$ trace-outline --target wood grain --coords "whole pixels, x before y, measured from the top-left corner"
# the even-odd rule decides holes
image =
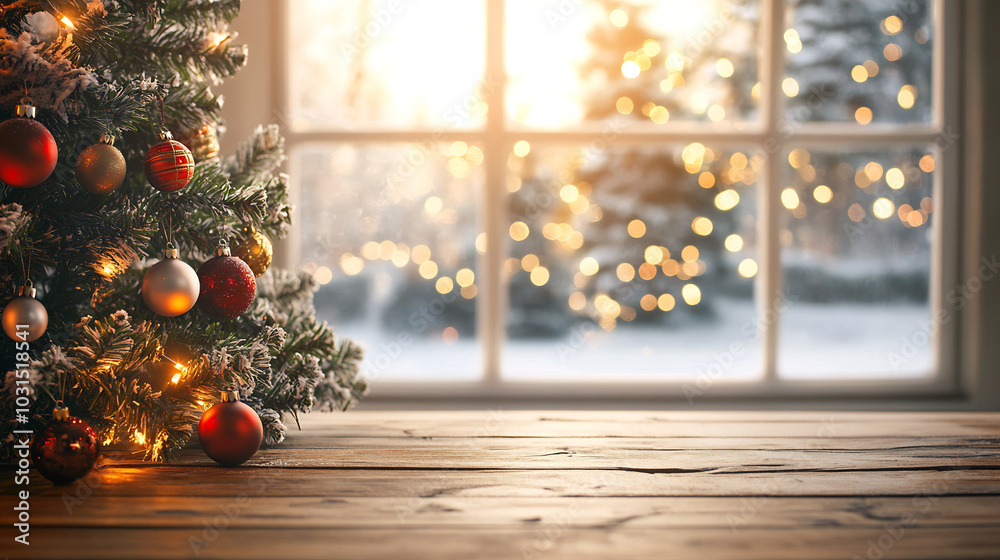
[[[56,488],[34,474],[31,483],[31,547],[12,547],[13,528],[0,528],[4,553],[11,558],[53,559],[198,558],[284,559],[307,558],[511,558],[719,558],[1000,558],[1000,413],[622,412],[483,411],[455,412],[367,412],[310,416],[276,449],[264,449],[242,468],[219,468],[196,448],[188,449],[171,465],[142,463],[122,449],[108,449],[95,471],[72,485]],[[15,489],[9,468],[0,481],[0,494],[9,496]]]
[[[296,558],[321,560],[352,559],[502,560],[555,558],[604,560],[611,558],[676,560],[704,559],[727,560],[841,560],[867,556],[866,551],[882,542],[885,547],[876,549],[884,559],[994,559],[1000,556],[1000,538],[996,527],[940,528],[903,528],[902,534],[892,528],[799,528],[787,530],[750,530],[686,529],[682,531],[612,530],[601,528],[562,528],[557,526],[534,529],[423,529],[411,531],[389,531],[378,529],[231,529],[125,528],[105,530],[88,528],[39,529],[33,536],[35,542],[21,559],[131,560],[138,558],[157,560],[184,558],[267,560]],[[0,530],[0,538],[9,543],[10,529]]]

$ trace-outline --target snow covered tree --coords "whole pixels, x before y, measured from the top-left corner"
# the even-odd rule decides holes
[[[21,351],[12,340],[0,347],[0,371],[7,372],[0,402],[3,424],[0,436],[9,442],[13,430],[42,425],[58,399],[94,427],[103,443],[133,445],[149,459],[164,460],[188,441],[203,411],[218,401],[222,388],[238,386],[242,400],[258,411],[265,428],[265,443],[275,444],[284,438],[283,416],[315,410],[345,410],[366,392],[366,382],[358,376],[361,349],[316,320],[312,302],[315,284],[310,275],[268,269],[270,245],[254,235],[285,236],[291,220],[286,177],[276,173],[283,157],[283,142],[275,126],[261,128],[233,155],[220,158],[217,140],[222,99],[210,89],[245,65],[247,53],[227,27],[239,13],[239,0],[17,0],[0,7],[0,49],[4,62],[0,80],[0,111],[13,118],[16,104],[36,106],[35,120],[50,131],[59,152],[52,171],[35,185],[23,184],[19,174],[39,167],[18,157],[8,138],[0,138],[0,248],[0,302],[9,306],[17,288],[30,282],[48,313],[47,331]],[[211,304],[234,307],[203,267],[197,309],[178,313],[173,299],[156,310],[153,287],[143,288],[146,271],[172,249],[196,268],[215,255],[221,240],[227,240],[257,274],[255,297],[244,312],[220,313]],[[159,166],[147,152],[163,143],[163,131],[171,131],[191,152],[173,146]],[[124,156],[124,171],[115,166],[114,147]],[[18,371],[28,371],[31,384],[18,384]],[[18,399],[28,386],[30,406]],[[15,408],[26,412],[15,422]]]
[[[888,301],[903,299],[926,301],[928,292],[929,245],[925,234],[933,208],[930,170],[934,167],[926,146],[908,148],[863,147],[835,150],[797,148],[788,155],[789,167],[784,188],[793,189],[801,202],[784,220],[791,247],[784,252],[785,274],[791,295],[809,300]],[[791,27],[784,33],[788,51],[786,73],[796,83],[798,94],[786,98],[788,127],[800,122],[845,121],[864,126],[924,122],[931,118],[931,64],[934,36],[930,18],[931,4],[925,1],[901,3],[885,0],[860,4],[838,0],[801,0],[791,5]],[[813,191],[821,184],[828,194],[820,203]],[[847,268],[840,259],[850,259],[855,264]]]
[[[580,226],[585,238],[582,254],[597,261],[599,269],[581,282],[604,328],[613,328],[617,320],[662,320],[667,309],[666,319],[692,314],[700,315],[712,313],[712,295],[734,276],[732,267],[724,257],[723,241],[737,227],[737,204],[752,205],[752,186],[759,161],[742,152],[726,152],[694,142],[679,149],[668,147],[612,145],[603,150],[592,150],[581,157],[575,172],[578,186],[585,186],[591,201],[600,208],[601,219]],[[752,115],[754,108],[751,93],[756,77],[752,50],[746,48],[749,25],[734,22],[724,35],[703,46],[665,36],[652,28],[645,4],[608,0],[601,4],[604,13],[624,12],[626,18],[600,18],[588,36],[594,51],[581,71],[587,88],[587,119],[662,125],[670,120],[718,120]],[[751,21],[754,7],[745,6],[741,19]]]

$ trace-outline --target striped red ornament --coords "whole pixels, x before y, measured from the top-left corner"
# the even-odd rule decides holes
[[[192,179],[194,172],[194,159],[192,153],[182,144],[173,140],[170,132],[164,132],[161,136],[162,141],[150,148],[145,159],[144,168],[147,180],[155,189],[165,192],[173,192],[183,189]]]

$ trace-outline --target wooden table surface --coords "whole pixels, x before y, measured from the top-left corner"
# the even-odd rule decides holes
[[[312,414],[279,448],[261,451],[242,468],[221,468],[194,448],[170,465],[144,463],[110,452],[88,477],[67,487],[54,487],[36,475],[31,479],[31,546],[15,544],[9,520],[2,529],[2,554],[12,558],[164,559],[181,558],[288,559],[378,558],[443,559],[725,558],[782,559],[1000,558],[1000,413],[623,412],[536,412],[490,410],[455,412],[353,412],[330,415]],[[7,470],[0,486],[5,497],[3,520],[12,519],[13,472]]]

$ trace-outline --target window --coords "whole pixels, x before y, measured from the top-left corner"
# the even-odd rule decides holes
[[[957,55],[942,37],[955,33],[955,9],[940,1],[718,0],[713,2],[649,1],[415,0],[297,0],[283,4],[282,98],[292,175],[298,191],[297,260],[323,285],[315,298],[321,316],[369,348],[367,374],[381,381],[502,381],[511,385],[549,381],[636,382],[635,389],[699,394],[717,381],[749,391],[939,387],[954,386],[955,324],[944,303],[957,277],[957,64],[945,64]]]

